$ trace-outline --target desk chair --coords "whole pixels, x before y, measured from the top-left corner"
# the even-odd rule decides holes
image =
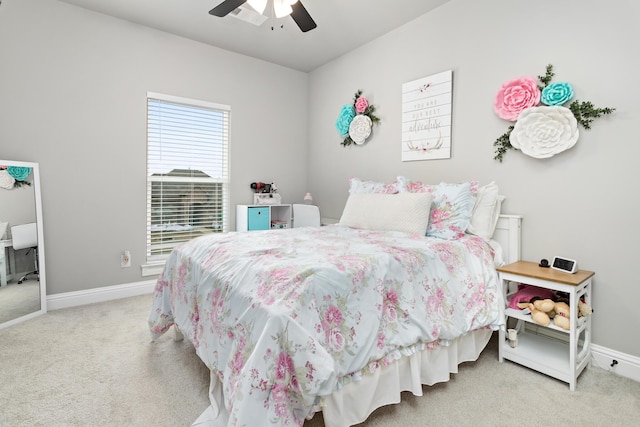
[[[27,254],[30,250],[34,250],[35,270],[26,274],[16,282],[20,284],[27,279],[29,275],[35,275],[37,280],[39,280],[38,265],[38,246],[37,227],[36,223],[29,223],[11,227],[12,245],[14,250],[24,249],[28,249]]]
[[[293,204],[293,228],[296,228],[308,226],[315,227],[319,227],[321,224],[320,212],[318,207],[314,205],[298,204]]]

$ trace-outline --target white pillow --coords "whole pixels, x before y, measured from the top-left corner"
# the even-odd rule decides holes
[[[429,219],[429,214],[433,196],[429,193],[402,193],[394,194],[372,193],[356,193],[349,196],[342,215],[339,224],[355,228],[385,231],[399,231],[425,235]]]
[[[501,204],[505,197],[499,195],[499,189],[494,181],[479,188],[476,198],[476,202],[472,212],[471,220],[467,230],[468,233],[473,234],[488,240],[493,236],[501,209]]]

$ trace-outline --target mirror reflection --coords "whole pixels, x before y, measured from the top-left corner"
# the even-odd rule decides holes
[[[46,311],[46,295],[45,291],[41,211],[40,196],[39,167],[37,163],[0,160],[0,329],[30,318]]]

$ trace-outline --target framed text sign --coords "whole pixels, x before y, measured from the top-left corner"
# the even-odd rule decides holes
[[[446,159],[451,157],[451,126],[452,104],[452,69],[444,72],[402,84],[402,161]]]

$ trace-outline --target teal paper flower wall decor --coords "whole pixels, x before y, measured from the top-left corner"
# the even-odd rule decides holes
[[[597,108],[590,102],[573,101],[567,105],[574,97],[573,86],[567,82],[550,82],[554,75],[552,65],[547,65],[545,76],[519,78],[505,82],[499,90],[494,99],[494,111],[502,119],[516,123],[508,128],[507,132],[499,137],[494,143],[496,150],[494,159],[502,162],[507,150],[518,149],[525,154],[535,158],[547,158],[573,147],[579,138],[578,124],[585,129],[589,129],[594,119],[611,113],[616,109],[610,108]]]
[[[23,185],[31,185],[27,180],[31,173],[32,168],[28,167],[14,166],[6,166],[0,165],[0,188],[11,189],[15,187],[19,187]]]
[[[340,144],[346,147],[352,144],[362,145],[370,135],[372,130],[373,124],[377,124],[381,121],[375,114],[375,107],[369,103],[367,99],[362,96],[362,90],[357,90],[352,104],[344,105],[341,109],[340,113],[336,121],[336,128],[343,140]]]

